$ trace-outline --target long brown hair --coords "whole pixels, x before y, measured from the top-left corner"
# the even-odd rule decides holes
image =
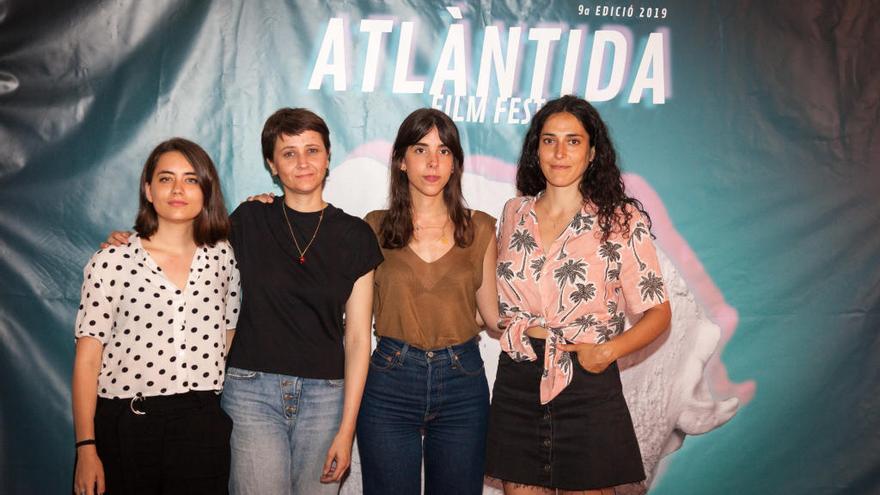
[[[217,172],[209,155],[197,143],[181,138],[172,138],[157,145],[151,152],[144,165],[140,180],[139,208],[134,228],[141,238],[148,238],[154,234],[158,227],[158,217],[153,204],[148,201],[146,195],[146,184],[151,182],[159,159],[165,153],[176,151],[182,154],[193,168],[203,195],[203,206],[198,216],[194,219],[193,232],[195,244],[213,246],[217,242],[229,238],[230,225]]]
[[[408,177],[401,167],[407,149],[418,142],[435,127],[443,144],[451,151],[453,158],[453,168],[448,182],[443,191],[443,198],[450,218],[454,226],[454,237],[456,245],[460,247],[467,247],[473,242],[474,234],[470,213],[465,206],[461,186],[464,156],[457,127],[447,115],[437,109],[423,108],[411,113],[401,124],[394,143],[391,158],[391,170],[389,210],[380,225],[378,237],[383,247],[387,249],[401,248],[407,245],[413,236],[413,224],[412,205]]]

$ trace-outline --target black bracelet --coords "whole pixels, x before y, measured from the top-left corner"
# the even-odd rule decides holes
[[[95,445],[96,443],[95,439],[87,439],[75,443],[75,447],[78,448],[82,446],[91,445]]]

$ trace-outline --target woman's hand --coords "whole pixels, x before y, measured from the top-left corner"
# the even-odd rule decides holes
[[[612,363],[616,360],[613,350],[609,345],[603,344],[579,343],[577,344],[563,344],[558,346],[559,349],[568,352],[575,352],[579,363],[586,370],[592,373],[601,373]]]
[[[320,481],[323,483],[332,483],[340,481],[350,466],[353,437],[341,433],[337,433],[328,451]]]
[[[96,495],[103,494],[105,490],[105,485],[103,465],[98,456],[94,445],[87,445],[79,448],[77,461],[75,470],[74,495]]]
[[[108,237],[106,241],[100,244],[100,248],[103,249],[113,246],[116,247],[128,244],[131,232],[127,231],[113,231]]]
[[[265,193],[249,196],[248,196],[246,201],[250,202],[251,201],[258,201],[266,204],[270,204],[274,202],[275,194],[271,192],[269,193]]]

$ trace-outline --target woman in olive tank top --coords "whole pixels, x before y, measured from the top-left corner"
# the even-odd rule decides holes
[[[421,468],[424,460],[425,493],[481,494],[482,488],[489,392],[477,341],[480,329],[475,318],[477,311],[490,328],[497,329],[498,311],[494,272],[496,255],[495,219],[485,213],[465,208],[461,190],[463,155],[457,127],[448,116],[435,109],[419,109],[408,116],[401,125],[392,150],[389,209],[372,212],[365,218],[378,237],[385,261],[377,268],[374,281],[374,317],[378,343],[372,357],[357,426],[358,446],[361,458],[364,494],[421,492]]]

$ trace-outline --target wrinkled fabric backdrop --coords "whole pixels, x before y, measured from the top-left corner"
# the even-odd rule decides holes
[[[74,454],[69,385],[74,352],[73,323],[85,261],[111,229],[131,228],[136,210],[138,173],[152,146],[173,135],[201,143],[216,161],[229,209],[252,193],[276,190],[260,159],[259,132],[266,117],[281,106],[306,106],[326,117],[332,132],[332,163],[327,199],[358,216],[385,203],[388,152],[399,122],[414,108],[436,105],[457,119],[467,156],[465,188],[469,204],[497,216],[505,198],[513,195],[514,168],[526,122],[541,100],[572,92],[592,100],[611,127],[630,189],[645,202],[652,215],[677,316],[664,362],[663,404],[645,396],[647,374],[634,367],[627,380],[628,399],[648,401],[635,409],[651,421],[661,434],[652,445],[652,494],[880,493],[880,401],[877,397],[880,312],[880,37],[878,2],[782,2],[657,0],[653,2],[409,2],[236,1],[66,2],[0,0],[0,360],[0,493],[66,493],[71,485]],[[484,336],[481,343],[491,381],[497,361],[498,342]],[[358,492],[357,480],[351,479],[342,492]],[[656,466],[658,456],[681,447]]]

